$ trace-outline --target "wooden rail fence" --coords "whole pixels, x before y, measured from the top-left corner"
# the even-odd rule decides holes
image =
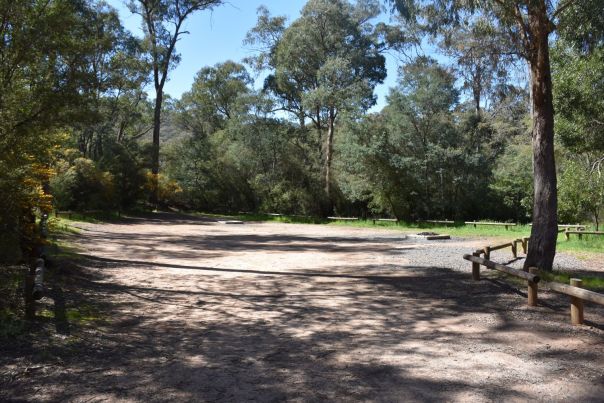
[[[518,244],[521,244],[522,250],[525,255],[528,249],[528,245],[529,237],[523,237],[512,241],[497,245],[490,246],[486,246],[482,249],[475,251],[474,255],[477,256],[484,254],[484,257],[488,260],[490,259],[490,255],[492,251],[503,249],[510,247],[514,258],[517,258],[518,254]]]
[[[569,285],[556,282],[543,282],[542,284],[547,287],[552,291],[567,295],[571,297],[570,311],[571,321],[572,325],[579,325],[584,323],[584,301],[587,301],[599,304],[604,305],[604,294],[599,293],[581,288],[582,283],[581,279],[572,278]],[[472,263],[472,276],[474,281],[480,281],[480,267],[481,265],[493,270],[501,271],[513,276],[521,278],[527,281],[527,302],[528,306],[536,306],[538,301],[538,285],[541,279],[537,268],[531,267],[528,272],[516,269],[482,258],[475,253],[472,255],[466,254],[462,257]]]
[[[421,220],[417,222],[424,223],[435,224],[454,225],[455,223],[455,221],[449,220]]]
[[[604,235],[604,231],[595,231],[575,230],[568,230],[568,229],[564,231],[565,235],[567,241],[570,240],[570,234],[574,234],[578,235],[579,239],[582,239],[582,235]]]
[[[487,222],[467,221],[463,223],[466,225],[473,225],[476,229],[477,225],[498,226],[504,226],[507,231],[509,227],[513,227],[518,225],[515,223],[507,223]]]
[[[372,218],[372,221],[375,226],[376,222],[393,222],[398,223],[399,221],[398,219],[394,218]]]

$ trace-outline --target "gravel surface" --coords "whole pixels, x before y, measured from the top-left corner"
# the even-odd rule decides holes
[[[276,401],[463,401],[603,401],[604,389],[604,308],[586,305],[587,326],[571,327],[567,297],[540,291],[540,307],[527,308],[525,288],[517,288],[496,273],[484,271],[484,281],[471,282],[470,264],[461,258],[489,240],[422,241],[386,230],[331,226],[245,223],[231,226],[211,220],[169,215],[159,215],[112,224],[79,224],[83,232],[73,239],[81,254],[75,265],[58,268],[62,282],[55,283],[46,304],[56,313],[84,303],[98,309],[105,320],[80,327],[55,320],[47,337],[0,345],[0,401]],[[584,270],[579,261],[560,254],[558,264]],[[512,254],[505,251],[493,253],[494,260],[503,262]]]

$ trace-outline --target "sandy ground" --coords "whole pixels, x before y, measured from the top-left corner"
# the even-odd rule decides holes
[[[460,257],[485,242],[456,239],[437,243],[406,239],[400,233],[383,230],[311,225],[255,224],[225,225],[212,220],[160,215],[152,219],[131,219],[119,224],[77,224],[83,229],[76,242],[83,256],[76,268],[58,268],[68,285],[52,290],[49,303],[57,312],[83,300],[99,308],[106,320],[78,331],[55,318],[56,331],[45,341],[3,346],[0,371],[0,400],[47,401],[385,401],[604,401],[604,308],[586,304],[587,326],[574,327],[569,324],[568,298],[542,291],[540,307],[527,308],[525,289],[518,290],[493,273],[478,283],[471,282],[470,265]]]

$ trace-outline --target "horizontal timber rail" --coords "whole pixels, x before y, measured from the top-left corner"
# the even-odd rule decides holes
[[[571,298],[571,323],[576,326],[584,323],[584,307],[583,302],[587,301],[599,304],[604,305],[604,294],[599,293],[581,288],[582,283],[581,279],[572,278],[569,285],[556,282],[541,282],[552,291],[570,296]],[[528,289],[527,294],[529,306],[536,306],[538,299],[538,284],[540,283],[539,270],[534,267],[529,268],[529,272],[527,272],[509,267],[477,256],[478,252],[476,252],[472,255],[466,254],[462,258],[472,262],[472,276],[474,281],[480,281],[480,265],[484,266],[488,268],[504,272],[511,275],[527,280]]]
[[[536,274],[512,268],[489,260],[482,257],[466,254],[462,257],[466,260],[470,261],[474,264],[481,265],[493,270],[498,270],[517,277],[536,283],[540,282],[540,277]],[[473,267],[473,275],[474,273],[474,265]]]
[[[482,249],[477,250],[473,255],[478,256],[484,253],[484,257],[488,260],[490,259],[490,253],[493,251],[503,249],[510,247],[514,258],[518,258],[518,249],[517,244],[520,243],[522,247],[523,253],[527,254],[528,243],[529,237],[525,237],[520,239],[516,239],[510,242],[492,246],[486,246]]]
[[[357,217],[339,217],[331,216],[326,218],[333,220],[350,221],[357,221],[360,219]]]
[[[374,225],[377,222],[393,222],[398,223],[399,221],[398,219],[394,218],[373,218],[372,221]]]
[[[581,230],[575,231],[571,230],[568,230],[564,231],[567,242],[570,238],[570,234],[574,234],[578,235],[579,239],[582,239],[582,235],[604,235],[604,231],[587,231]]]
[[[550,290],[567,295],[581,299],[587,301],[593,302],[599,304],[604,305],[604,294],[599,293],[581,288],[577,286],[569,285],[556,282],[544,282],[545,286],[549,287]]]
[[[437,224],[454,225],[455,223],[455,221],[447,220],[420,220],[419,222],[427,223],[432,224]]]
[[[510,227],[517,226],[517,224],[515,223],[507,223],[487,222],[486,222],[467,221],[463,223],[467,225],[473,225],[475,229],[478,225],[499,226],[504,226],[506,230]]]

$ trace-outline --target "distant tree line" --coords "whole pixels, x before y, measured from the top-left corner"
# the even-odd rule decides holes
[[[219,1],[180,1],[178,10],[170,0],[139,0],[130,2],[131,9],[142,16],[144,37],[139,39],[122,27],[116,11],[102,2],[79,0],[0,0],[2,42],[0,53],[0,260],[19,260],[32,253],[28,249],[35,234],[35,213],[59,209],[143,209],[172,207],[205,212],[270,212],[324,216],[332,214],[394,217],[404,220],[433,219],[485,219],[531,222],[534,208],[534,87],[518,42],[518,21],[506,21],[508,8],[499,8],[497,0],[480,11],[462,1],[436,2],[456,7],[428,10],[411,1],[381,2],[370,0],[310,0],[293,22],[260,7],[257,22],[243,41],[258,52],[245,60],[200,67],[191,89],[176,100],[163,92],[163,84],[178,61],[176,23],[194,12],[219,5]],[[604,203],[604,24],[599,0],[573,2],[558,11],[548,1],[546,11],[556,21],[556,36],[550,38],[551,68],[555,122],[557,212],[559,222],[601,221]],[[369,114],[376,101],[374,90],[386,78],[385,52],[398,53],[402,60],[396,86],[389,91],[385,108]],[[443,58],[420,53],[426,42]],[[393,5],[392,22],[385,23],[384,5]],[[259,89],[253,80],[257,73],[267,78]],[[155,89],[154,99],[147,94],[149,87]]]

